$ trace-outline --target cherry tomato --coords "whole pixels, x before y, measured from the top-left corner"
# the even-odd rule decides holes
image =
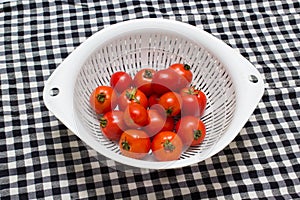
[[[141,104],[143,107],[147,108],[148,106],[148,100],[144,93],[139,90],[140,89],[134,88],[129,88],[131,89],[126,89],[126,90],[122,92],[118,99],[118,103],[120,111],[121,110],[125,110],[128,104],[135,103]]]
[[[207,100],[206,95],[200,90],[196,89],[193,87],[185,87],[187,88],[183,88],[180,92],[181,96],[192,95],[196,96],[196,97],[198,101],[199,109],[199,114],[200,112],[199,116],[202,116],[203,115],[206,108]]]
[[[155,93],[151,95],[148,99],[149,107],[154,106],[152,105],[158,104],[160,97],[158,94]]]
[[[154,136],[151,146],[151,147],[153,154],[157,160],[162,161],[170,161],[179,159],[180,156],[182,151],[183,146],[182,142],[180,138],[176,133],[169,131],[163,131]]]
[[[144,131],[140,130],[132,129],[130,129],[123,132],[119,141],[119,145],[121,153],[125,156],[133,158],[140,159],[146,156],[150,150],[151,146],[151,142],[149,137]]]
[[[165,69],[163,70],[157,71],[154,75],[152,81],[152,86],[153,92],[157,93],[157,94],[161,95],[167,92],[174,91],[179,91],[187,85],[189,85],[184,77],[179,75],[175,70],[169,69]]]
[[[126,127],[126,126],[123,119],[123,112],[121,111],[113,110],[115,111],[111,111],[104,114],[104,116],[99,119],[100,121],[100,127],[102,131],[103,134],[109,139],[114,141],[118,141],[122,133],[125,131]]]
[[[160,97],[159,103],[165,110],[167,114],[167,116],[175,116],[179,114],[181,110],[182,103],[182,99],[180,95],[178,93],[174,92],[168,92],[164,94]]]
[[[204,140],[206,133],[206,129],[204,124],[200,119],[193,116],[185,116],[180,119],[176,125],[175,130],[182,140],[183,144],[187,146],[194,146],[199,144]]]
[[[206,108],[207,101],[207,98],[205,94],[200,90],[196,90],[196,94],[197,92],[196,96],[198,100],[200,108],[200,115],[201,117],[204,113]]]
[[[190,84],[193,78],[193,74],[192,73],[190,70],[190,66],[188,64],[174,63],[176,64],[172,64],[169,68],[175,70],[179,75],[184,77],[186,79],[188,84]]]
[[[147,133],[150,137],[162,131],[173,131],[175,124],[174,118],[172,117],[167,117],[167,115],[164,108],[160,105],[159,104],[155,104],[148,110],[149,124],[143,128]]]
[[[143,130],[145,130],[149,136],[150,137],[151,137],[159,132],[163,129],[167,118],[166,115],[162,115],[159,111],[154,109],[149,109],[148,112],[149,122],[147,126],[143,127]]]
[[[139,128],[147,125],[149,122],[147,110],[142,106],[141,105],[136,103],[131,103],[133,104],[129,104],[126,109],[125,109],[123,118],[126,125],[130,128]]]
[[[153,93],[151,84],[153,75],[154,75],[156,71],[153,69],[147,68],[145,68],[138,71],[133,80],[133,82],[134,86],[138,88],[141,91],[147,96],[149,96]]]
[[[175,121],[173,117],[167,117],[165,122],[164,126],[161,131],[173,131],[175,126]]]
[[[182,103],[181,116],[191,116],[200,117],[201,113],[201,112],[198,100],[196,96],[194,95],[185,95],[183,96],[182,97]]]
[[[90,97],[89,101],[92,108],[97,114],[103,114],[110,111],[114,109],[117,104],[117,96],[113,89],[111,87],[107,86],[98,86],[92,93],[90,96]]]
[[[132,80],[131,76],[127,73],[122,71],[120,71],[113,73],[110,80],[110,84],[112,88],[116,90],[116,92],[121,93],[132,85]]]

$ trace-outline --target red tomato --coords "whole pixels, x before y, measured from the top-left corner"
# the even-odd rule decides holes
[[[117,104],[117,96],[113,89],[111,87],[107,86],[98,86],[92,93],[89,100],[91,106],[94,111],[98,114],[103,114],[110,111],[114,109]]]
[[[181,116],[191,116],[200,117],[201,113],[199,103],[197,97],[194,95],[186,95],[182,96],[182,103]]]
[[[148,125],[144,127],[144,130],[149,134],[147,135],[152,136],[157,133],[163,131],[173,131],[175,124],[174,118],[172,117],[167,117],[167,115],[164,108],[160,105],[158,104],[154,104],[148,111],[149,123]]]
[[[191,71],[190,70],[190,66],[188,64],[184,64],[177,63],[173,64],[168,68],[175,70],[179,75],[184,77],[187,81],[188,84],[190,84],[193,78],[193,75]]]
[[[153,109],[149,109],[148,112],[149,122],[147,126],[143,127],[143,130],[145,130],[149,136],[150,137],[151,137],[159,132],[163,129],[167,118],[166,115],[162,115],[160,111]]]
[[[204,123],[198,118],[191,116],[185,116],[180,119],[176,125],[175,130],[182,140],[183,144],[187,146],[194,146],[199,144],[204,140],[206,133],[206,129]]]
[[[126,125],[130,128],[139,128],[147,125],[149,122],[147,110],[142,106],[141,105],[136,103],[131,103],[133,104],[129,104],[126,109],[125,109],[123,118]]]
[[[155,93],[151,95],[148,99],[149,107],[154,106],[152,105],[158,104],[160,97],[158,94]]]
[[[204,113],[206,108],[207,101],[207,98],[205,94],[200,90],[196,90],[196,94],[197,92],[196,96],[198,100],[200,108],[200,115],[201,117]]]
[[[173,131],[175,126],[173,125],[175,125],[175,121],[173,117],[167,117],[166,121],[165,122],[164,126],[161,131]]]
[[[115,89],[118,93],[121,93],[132,85],[132,80],[131,76],[128,73],[121,71],[113,73],[110,80],[110,84],[114,90]]]
[[[152,86],[153,92],[157,93],[157,94],[161,95],[167,92],[174,91],[179,91],[187,85],[188,85],[187,81],[174,70],[170,69],[165,69],[163,70],[157,71],[154,75],[152,81]]]
[[[119,109],[121,110],[125,110],[125,109],[129,104],[133,103],[137,103],[141,105],[145,108],[149,107],[148,106],[148,100],[144,93],[139,90],[140,89],[134,88],[129,88],[131,89],[127,89],[124,91],[122,93],[119,97],[118,100]]]
[[[170,131],[164,131],[159,133],[154,137],[152,142],[151,147],[153,154],[157,160],[162,161],[170,161],[179,159],[179,158],[181,154],[183,145],[181,140],[179,136],[175,133]]]
[[[140,159],[146,156],[150,150],[151,146],[151,142],[149,137],[144,131],[140,130],[132,129],[130,129],[123,132],[119,141],[119,145],[121,153],[125,156],[133,158]]]
[[[125,131],[126,127],[126,126],[123,119],[123,112],[121,111],[113,110],[115,111],[111,111],[104,114],[104,116],[99,119],[100,121],[100,127],[102,131],[103,135],[104,135],[109,139],[114,141],[118,141],[122,133]]]
[[[196,96],[196,97],[198,101],[199,111],[200,115],[198,116],[202,116],[203,115],[206,108],[207,99],[205,94],[200,90],[198,90],[193,87],[185,87],[187,88],[183,88],[180,92],[181,96],[192,95]]]
[[[154,75],[156,71],[153,69],[147,68],[145,68],[138,71],[133,80],[133,82],[134,86],[138,88],[141,91],[147,96],[149,96],[153,93],[151,84],[153,75]]]
[[[180,95],[178,93],[174,92],[168,92],[164,94],[160,97],[159,103],[165,110],[167,114],[167,116],[175,116],[179,114],[181,110],[182,103],[182,99]]]

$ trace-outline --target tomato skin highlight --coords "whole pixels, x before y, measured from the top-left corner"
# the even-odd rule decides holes
[[[149,120],[147,111],[144,107],[139,104],[135,103],[131,103],[133,104],[129,104],[126,109],[125,109],[123,118],[125,123],[128,127],[133,129],[135,128],[139,128],[145,126],[149,123]]]
[[[199,118],[192,116],[184,116],[186,117],[182,117],[177,123],[175,127],[175,130],[180,138],[181,138],[184,145],[189,146],[195,146],[203,142],[204,139],[206,135],[206,129],[205,125]]]
[[[174,132],[168,131],[163,131],[154,136],[151,146],[152,152],[155,157],[158,161],[169,161],[178,160],[180,157],[182,150],[183,145],[181,140],[179,136]]]
[[[91,95],[89,100],[91,108],[95,111],[96,114],[103,114],[112,110],[116,107],[117,103],[117,95],[111,87],[107,86],[98,86],[98,87],[94,89]]]
[[[180,76],[184,77],[187,82],[187,85],[186,86],[192,82],[193,76],[192,72],[190,70],[190,66],[187,64],[175,63],[173,64],[168,68],[172,69],[177,72]]]
[[[120,94],[121,93],[132,85],[132,80],[131,76],[127,73],[123,71],[120,71],[113,73],[110,80],[110,84],[113,89],[117,91],[116,92]]]
[[[117,141],[119,140],[122,133],[127,129],[125,124],[123,118],[124,113],[122,111],[114,110],[112,111],[110,111],[104,114],[104,116],[99,119],[100,123],[100,127],[104,136],[110,140]]]
[[[181,111],[182,103],[182,99],[180,95],[178,93],[174,92],[167,92],[161,96],[159,100],[159,104],[164,108],[166,112],[168,117],[172,117],[178,115]]]
[[[139,89],[141,91],[148,97],[153,93],[152,88],[152,79],[154,75],[157,72],[153,69],[149,68],[145,68],[140,70],[139,70],[135,76],[133,80],[133,85]]]
[[[122,154],[123,155],[131,158],[140,159],[146,156],[150,150],[151,148],[151,142],[149,137],[144,131],[135,129],[131,129],[124,131],[121,136],[119,142],[119,147]]]
[[[126,89],[126,90],[122,92],[118,99],[118,103],[120,111],[121,110],[125,110],[128,105],[134,103],[140,104],[141,105],[145,108],[149,107],[148,106],[148,100],[145,94],[138,89],[134,87],[132,88]]]

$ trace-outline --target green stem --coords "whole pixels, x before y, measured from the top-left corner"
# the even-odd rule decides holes
[[[184,69],[186,70],[190,70],[191,67],[187,64],[184,64]]]
[[[194,140],[198,140],[201,136],[202,134],[201,130],[194,130],[193,132],[194,136]]]
[[[143,76],[145,78],[151,79],[152,77],[152,72],[151,71],[146,69]]]
[[[123,149],[127,151],[131,150],[130,149],[130,144],[129,144],[127,140],[126,142],[126,137],[124,141],[123,140],[121,144]]]
[[[103,129],[104,128],[107,126],[107,120],[103,117],[102,117],[98,120],[100,121],[100,125]]]
[[[132,100],[134,100],[134,102],[139,103],[141,102],[136,98],[137,88],[133,87],[131,91],[126,90],[126,94],[125,94],[127,98],[127,99],[131,101]]]
[[[173,107],[168,107],[170,108],[166,109],[166,112],[167,116],[171,116],[171,115],[173,112]]]
[[[96,97],[99,102],[102,103],[104,102],[106,98],[106,94],[105,93],[101,93],[96,96]]]
[[[169,141],[171,140],[166,140],[163,144],[164,150],[167,151],[171,151],[172,152],[175,148],[175,146]]]

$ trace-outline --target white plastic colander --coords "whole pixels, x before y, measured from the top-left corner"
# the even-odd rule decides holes
[[[52,74],[45,85],[43,96],[45,104],[50,111],[75,134],[90,147],[99,153],[111,159],[123,164],[134,167],[152,169],[178,168],[196,163],[212,156],[227,146],[238,134],[254,110],[262,96],[264,88],[263,80],[258,71],[244,58],[223,42],[197,27],[180,22],[163,19],[137,19],[116,24],[108,27],[94,34],[71,53]],[[110,76],[117,71],[125,71],[134,76],[139,69],[144,68],[164,69],[174,63],[189,63],[194,76],[192,84],[201,89],[207,96],[207,108],[202,120],[206,124],[207,132],[206,138],[201,145],[185,150],[179,160],[166,162],[155,161],[151,155],[142,160],[133,159],[121,155],[117,144],[108,140],[103,136],[99,127],[99,121],[89,105],[89,97],[94,88],[100,85],[109,85]]]

